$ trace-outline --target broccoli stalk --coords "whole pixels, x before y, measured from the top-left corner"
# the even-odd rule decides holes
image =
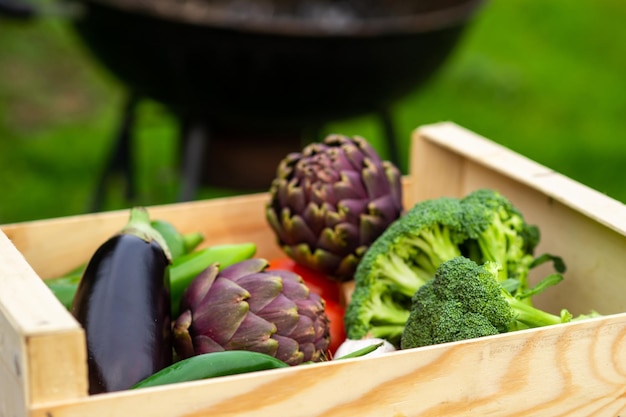
[[[422,229],[418,235],[411,235],[407,236],[405,243],[418,249],[416,261],[423,269],[424,275],[422,273],[420,285],[429,280],[434,274],[438,266],[444,261],[461,255],[458,245],[453,243],[453,233],[450,228],[440,224],[434,224],[429,227]]]
[[[392,292],[388,290],[382,282],[377,282],[371,287],[371,291],[368,296],[357,301],[363,308],[357,310],[353,309],[350,314],[360,314],[352,318],[355,323],[355,327],[353,327],[353,332],[358,332],[366,336],[373,337],[385,338],[398,341],[403,330],[409,315],[408,309],[400,306],[393,301],[389,299]],[[361,294],[355,293],[352,297],[352,301],[356,295],[358,298]],[[364,327],[357,328],[360,324]],[[367,327],[364,323],[368,323]]]
[[[503,290],[503,296],[514,313],[514,320],[509,324],[508,331],[517,330],[523,328],[531,328],[540,327],[568,322],[572,320],[572,315],[565,309],[561,311],[561,315],[559,316],[541,310],[513,296],[505,290]]]
[[[416,268],[395,252],[391,252],[383,255],[383,261],[386,267],[378,278],[377,283],[386,285],[386,288],[410,298],[418,288],[430,279],[432,275],[424,269]]]

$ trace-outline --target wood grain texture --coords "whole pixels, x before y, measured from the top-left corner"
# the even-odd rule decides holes
[[[447,149],[452,155],[460,155],[465,159],[476,163],[490,170],[493,178],[505,177],[514,180],[517,184],[529,186],[549,197],[622,234],[626,234],[626,212],[624,204],[601,193],[533,161],[475,133],[450,122],[446,122],[420,127],[414,133],[414,139],[418,146],[438,146],[440,150]],[[431,154],[428,153],[412,165],[414,169],[424,170],[426,166],[432,166],[427,163]],[[465,175],[461,174],[459,179],[463,180]],[[442,164],[440,170],[446,169]]]
[[[575,323],[393,353],[377,358],[365,358],[327,363],[147,389],[132,393],[104,394],[73,403],[41,405],[34,408],[33,417],[53,417],[108,416],[111,410],[133,410],[133,414],[157,417],[272,417],[279,416],[302,417],[317,417],[484,416],[528,416],[557,417],[618,416],[626,412],[626,330],[623,324],[626,317],[620,315],[597,321]]]
[[[25,416],[29,403],[27,396],[28,391],[24,375],[25,357],[25,347],[21,335],[16,332],[12,324],[7,319],[0,309],[0,416]]]

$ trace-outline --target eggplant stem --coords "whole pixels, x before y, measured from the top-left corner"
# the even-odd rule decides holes
[[[163,251],[171,265],[172,259],[171,252],[165,240],[159,232],[150,225],[150,217],[146,208],[142,207],[133,207],[130,212],[130,219],[121,231],[122,234],[131,234],[136,236],[149,243],[153,241],[156,241]]]

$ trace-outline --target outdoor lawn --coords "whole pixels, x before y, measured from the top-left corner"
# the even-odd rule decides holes
[[[623,144],[626,107],[626,3],[621,0],[504,0],[487,2],[446,66],[423,88],[410,94],[395,106],[394,113],[396,128],[406,147],[412,130],[422,124],[451,120],[625,203],[626,190],[621,172],[626,164],[626,149]],[[0,224],[79,214],[90,210],[93,191],[109,153],[125,93],[124,88],[91,57],[67,21],[53,18],[21,23],[0,19]],[[174,202],[178,194],[176,120],[159,103],[144,101],[141,105],[135,143],[139,196],[133,201],[125,200],[122,184],[110,183],[103,210]],[[375,118],[365,115],[356,119],[337,122],[325,127],[323,131],[365,136],[385,155],[380,126]],[[198,199],[222,195],[222,190],[202,189]]]

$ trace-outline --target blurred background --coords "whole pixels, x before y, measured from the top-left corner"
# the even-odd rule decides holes
[[[510,0],[485,2],[446,61],[426,83],[393,103],[389,113],[398,143],[401,169],[406,170],[406,150],[412,130],[423,124],[451,120],[625,203],[626,191],[620,172],[626,164],[626,152],[622,139],[626,109],[626,24],[626,3],[620,0]],[[0,18],[0,223],[10,223],[128,207],[135,204],[150,205],[177,202],[181,195],[181,147],[179,142],[181,122],[164,104],[142,97],[136,103],[131,145],[135,192],[129,198],[123,175],[110,176],[102,187],[98,186],[113,149],[129,93],[121,82],[92,55],[67,19],[52,16],[26,21]],[[370,140],[384,157],[391,157],[386,133],[379,114],[367,113],[317,126],[316,138],[332,132],[362,136]],[[205,198],[257,191],[220,184],[201,183],[193,198]],[[234,167],[234,171],[247,169],[243,166]]]

